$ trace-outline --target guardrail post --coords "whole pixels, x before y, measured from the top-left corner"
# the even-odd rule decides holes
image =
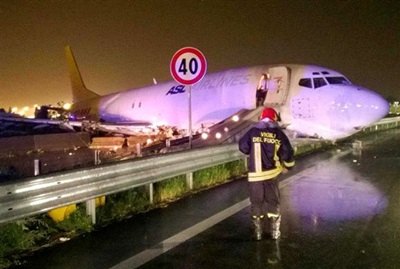
[[[95,150],[95,165],[99,165],[101,163],[100,156],[100,150]]]
[[[153,204],[154,202],[154,188],[153,183],[149,183],[147,186],[147,187],[149,194],[149,200],[150,204]]]
[[[188,172],[190,173],[186,173],[186,183],[190,191],[191,190],[193,189],[193,172]]]
[[[86,214],[90,216],[91,216],[91,218],[92,224],[96,224],[96,210],[95,199],[91,199],[91,200],[86,201]]]
[[[34,159],[34,176],[38,176],[40,173],[40,160],[36,159]]]
[[[86,202],[86,214],[89,216],[91,216],[91,220],[92,224],[96,224],[96,201],[95,199],[91,199],[87,201]],[[95,161],[94,159],[95,165],[99,165],[101,163],[100,156],[100,150],[95,150]]]
[[[142,144],[138,143],[136,145],[136,152],[138,157],[141,157],[142,156],[141,149],[141,145]]]
[[[245,171],[248,171],[248,160],[247,155],[245,158],[244,156],[244,161]]]

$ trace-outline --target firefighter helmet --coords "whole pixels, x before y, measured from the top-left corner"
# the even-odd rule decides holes
[[[276,111],[272,108],[267,107],[265,108],[264,108],[260,116],[260,120],[262,120],[266,118],[267,118],[273,121],[277,121],[278,119],[278,115]]]

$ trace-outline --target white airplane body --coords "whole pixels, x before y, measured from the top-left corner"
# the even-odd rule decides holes
[[[389,108],[388,102],[377,93],[362,87],[354,85],[341,73],[323,67],[307,65],[286,64],[288,65],[260,66],[234,69],[205,75],[203,79],[191,87],[192,127],[194,131],[206,126],[210,126],[230,117],[242,109],[256,109],[256,91],[261,75],[268,72],[271,76],[264,106],[272,106],[280,113],[282,124],[288,129],[302,135],[311,136],[331,140],[335,140],[349,136],[387,115]],[[73,92],[73,105],[71,111],[74,119],[85,120],[100,120],[104,122],[128,122],[138,125],[149,126],[174,126],[180,129],[188,129],[189,123],[188,110],[188,87],[172,81],[141,88],[119,92],[100,97],[86,88],[83,82],[71,50],[68,46],[65,52],[68,60]]]

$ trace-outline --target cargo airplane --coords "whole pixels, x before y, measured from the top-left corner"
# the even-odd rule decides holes
[[[251,110],[256,108],[256,91],[261,87],[266,95],[262,105],[274,107],[280,113],[281,123],[287,130],[299,135],[331,140],[335,140],[349,136],[387,115],[389,108],[388,102],[374,91],[352,84],[349,79],[339,72],[319,66],[311,65],[287,64],[283,65],[269,65],[232,69],[205,75],[200,82],[192,86],[192,130],[199,131],[223,121],[244,109]],[[71,82],[73,101],[70,125],[79,127],[82,121],[91,122],[101,130],[125,134],[134,134],[153,129],[157,126],[167,126],[188,130],[188,87],[173,81],[155,84],[147,87],[128,90],[101,96],[86,88],[71,49],[68,45],[65,49]],[[0,119],[13,122],[28,121],[43,124],[43,120],[18,119],[1,115]],[[57,121],[45,121],[46,125],[57,124]]]
[[[337,71],[314,65],[284,64],[286,65],[269,65],[232,69],[214,73],[206,74],[203,79],[192,87],[192,130],[198,130],[205,126],[210,126],[226,119],[243,109],[256,109],[256,90],[264,83],[266,95],[263,105],[275,107],[280,114],[282,125],[297,134],[331,140],[335,140],[349,136],[387,115],[389,108],[388,102],[377,93],[364,87],[352,84],[349,79]],[[73,95],[72,118],[79,120],[93,120],[105,123],[128,123],[140,126],[173,126],[180,129],[188,129],[188,86],[180,85],[173,81],[159,83],[146,87],[123,91],[101,96],[87,89],[83,81],[71,49],[68,45],[65,50],[69,69]],[[261,76],[268,73],[268,78]]]

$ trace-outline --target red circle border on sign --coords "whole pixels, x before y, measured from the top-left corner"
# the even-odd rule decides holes
[[[204,54],[199,50],[193,47],[184,47],[176,52],[173,56],[170,63],[170,72],[175,81],[184,85],[193,85],[200,81],[204,76],[206,73],[207,67],[207,63]],[[175,69],[175,66],[178,59],[183,53],[192,53],[196,55],[199,59],[201,63],[201,69],[198,75],[194,78],[190,80],[188,80],[181,78]]]

